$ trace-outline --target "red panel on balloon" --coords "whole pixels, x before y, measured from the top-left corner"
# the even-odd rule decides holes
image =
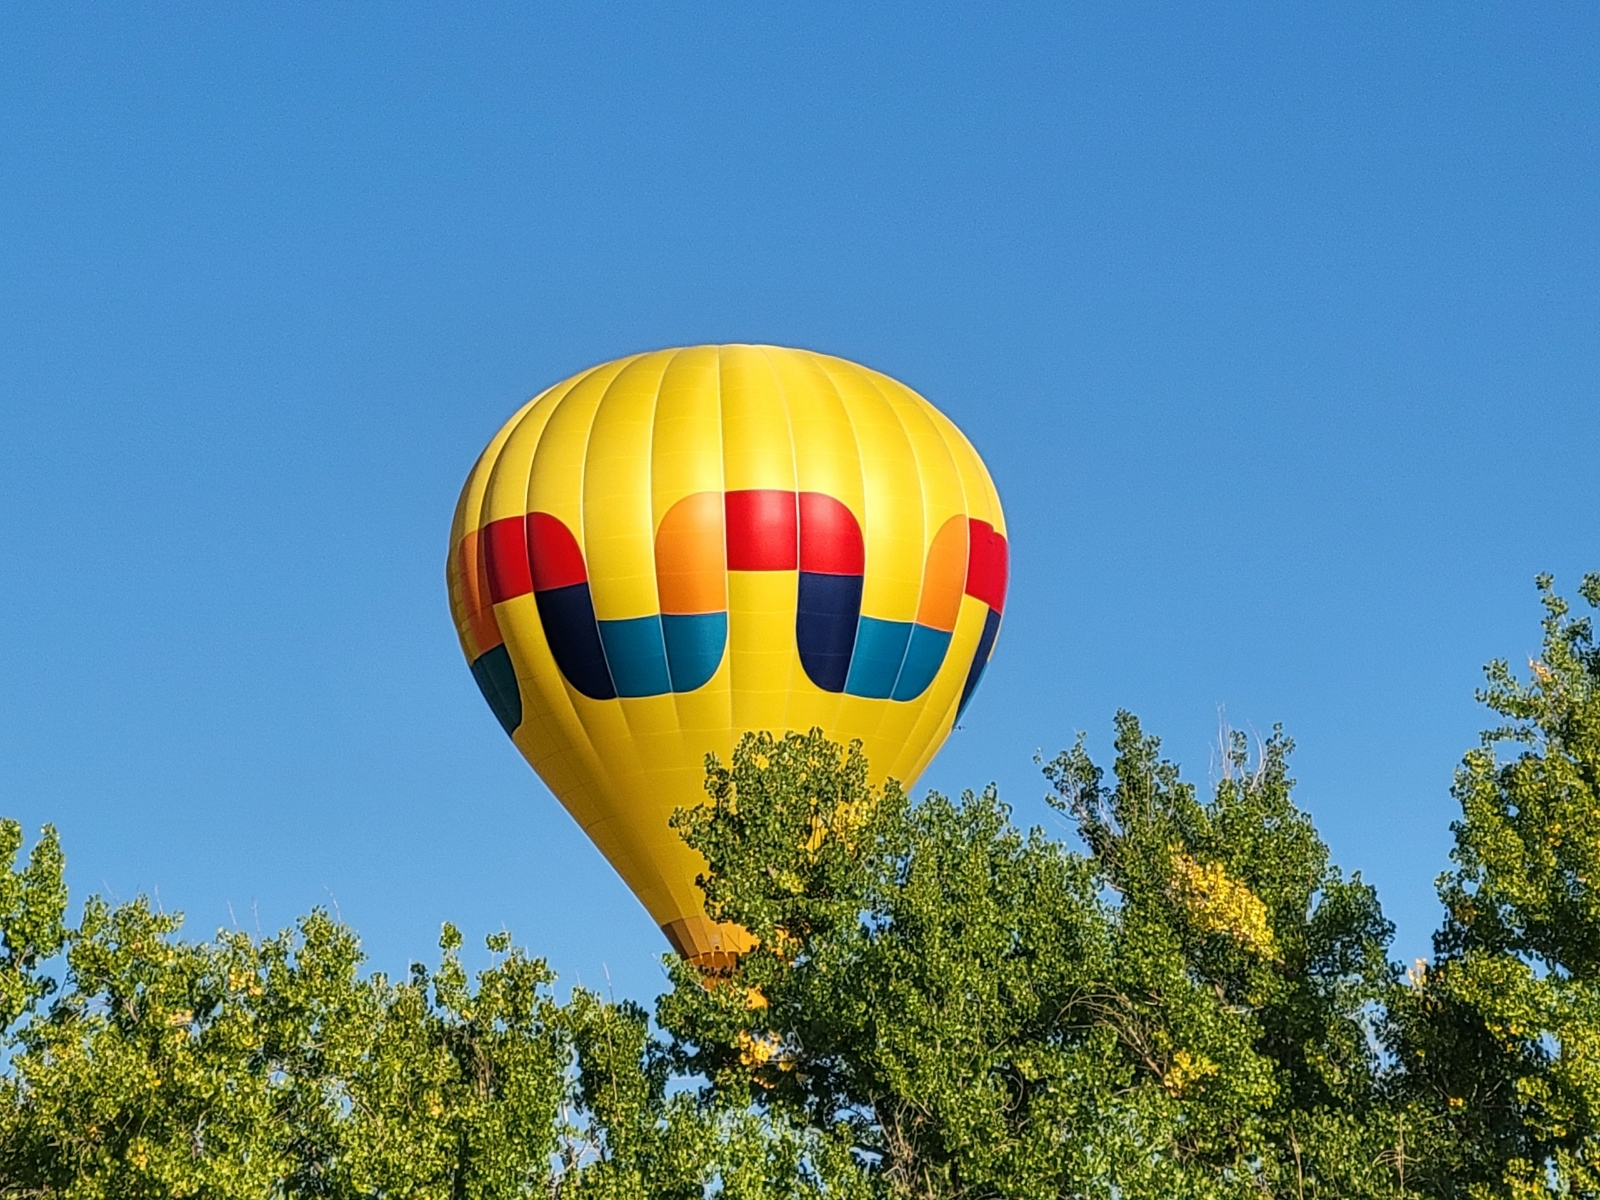
[[[731,570],[794,570],[797,566],[797,545],[798,541],[796,501],[794,492],[769,489],[730,491],[725,496],[726,514],[727,568]]]
[[[1008,547],[1005,537],[997,532],[990,523],[975,519],[970,520],[970,546],[965,593],[989,605],[996,612],[1002,611],[1007,587],[1008,567]]]
[[[573,534],[558,518],[543,512],[529,513],[527,520],[527,544],[533,590],[541,592],[586,582],[587,576],[582,553]]]
[[[800,536],[799,569],[806,572],[835,575],[861,575],[864,569],[864,547],[861,529],[853,513],[841,501],[822,493],[802,491],[799,495],[799,522]]]
[[[489,590],[492,602],[497,603],[528,593],[532,590],[524,517],[512,517],[493,521],[484,527],[483,551],[485,556]]]

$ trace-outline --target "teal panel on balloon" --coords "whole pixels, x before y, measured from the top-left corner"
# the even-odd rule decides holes
[[[495,715],[508,735],[513,734],[522,721],[522,705],[519,686],[507,648],[503,644],[492,648],[470,664],[472,674]]]
[[[723,658],[727,638],[728,618],[725,612],[700,614],[663,614],[661,618],[673,692],[688,692],[705,685],[715,673]]]
[[[660,616],[651,616],[619,620],[602,620],[598,623],[606,660],[618,695],[624,697],[641,697],[665,694],[671,687]]]
[[[889,621],[862,615],[859,622],[853,654],[845,688],[848,694],[867,698],[888,699],[893,691],[905,653],[912,623]]]
[[[952,635],[951,631],[940,631],[918,623],[913,625],[908,646],[891,697],[895,701],[910,701],[921,695],[932,682],[943,663]]]

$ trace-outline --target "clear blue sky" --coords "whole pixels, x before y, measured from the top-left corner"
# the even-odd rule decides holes
[[[1104,755],[1115,708],[1135,709],[1203,786],[1219,721],[1293,734],[1299,793],[1343,863],[1378,883],[1405,957],[1424,952],[1436,915],[1431,879],[1447,865],[1451,770],[1487,719],[1471,698],[1484,660],[1537,649],[1534,572],[1551,569],[1569,590],[1600,558],[1600,19],[1589,5],[1148,6],[5,5],[0,15],[0,812],[61,826],[76,891],[154,892],[201,933],[231,921],[271,930],[313,905],[336,903],[386,969],[430,954],[441,918],[476,936],[503,925],[573,978],[647,999],[659,988],[659,934],[506,742],[461,662],[446,610],[441,571],[451,504],[475,453],[522,399],[582,367],[639,349],[703,341],[773,341],[840,353],[902,378],[951,414],[985,455],[1006,502],[1014,547],[1013,593],[997,656],[967,719],[924,781],[950,791],[996,779],[1023,821],[1051,821],[1033,759],[1085,731]]]

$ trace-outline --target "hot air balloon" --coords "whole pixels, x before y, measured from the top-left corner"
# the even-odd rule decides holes
[[[997,492],[978,454],[953,423],[916,392],[880,373],[822,353],[756,344],[664,350],[627,357],[582,372],[531,399],[495,436],[469,475],[455,512],[447,568],[450,604],[463,650],[487,703],[523,756],[627,883],[679,953],[707,968],[725,965],[749,946],[743,931],[709,920],[694,880],[705,866],[668,825],[673,810],[702,801],[706,753],[727,759],[744,732],[821,729],[837,742],[862,741],[875,782],[893,776],[909,788],[944,741],[971,697],[995,645],[1008,579],[1008,546]]]

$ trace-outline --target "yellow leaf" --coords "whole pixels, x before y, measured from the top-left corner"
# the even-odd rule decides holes
[[[1179,900],[1204,932],[1225,934],[1259,956],[1276,959],[1274,939],[1265,904],[1246,885],[1229,877],[1220,863],[1200,864],[1186,854],[1175,852],[1173,888]]]

